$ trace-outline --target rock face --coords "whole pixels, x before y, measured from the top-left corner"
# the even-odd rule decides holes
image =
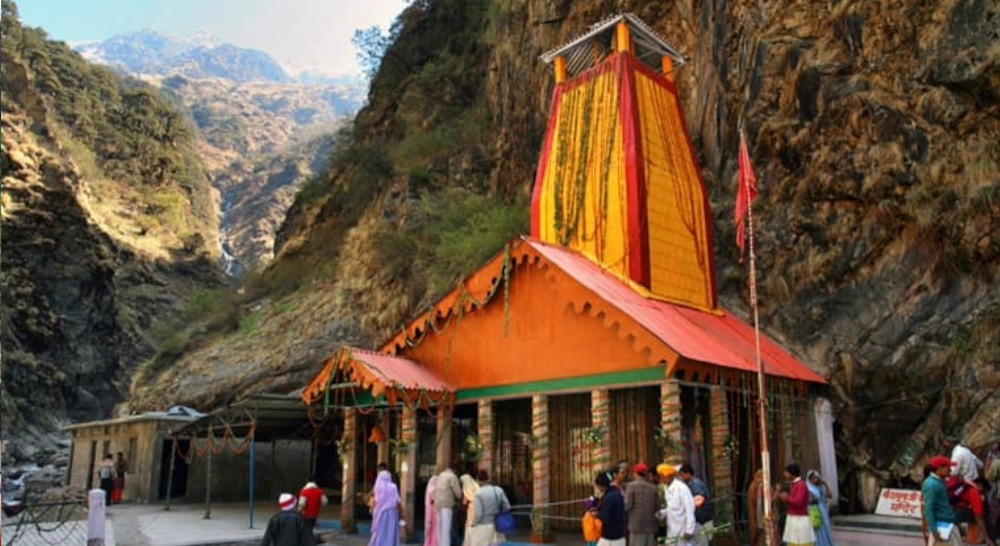
[[[366,107],[358,116],[350,144],[337,154],[327,175],[300,194],[279,234],[272,279],[296,274],[309,288],[297,292],[308,307],[282,311],[267,298],[259,338],[230,337],[186,355],[153,383],[158,391],[210,401],[189,379],[243,394],[270,385],[265,379],[290,369],[303,376],[321,366],[321,350],[295,351],[296,346],[321,346],[340,334],[349,341],[382,340],[440,290],[426,280],[442,263],[430,244],[404,235],[455,230],[425,214],[427,204],[459,190],[526,205],[548,109],[552,77],[537,55],[583,32],[591,23],[624,9],[635,12],[692,59],[676,73],[688,125],[712,200],[720,292],[730,308],[745,309],[746,275],[736,261],[732,215],[739,124],[745,123],[761,188],[756,204],[764,328],[829,378],[835,404],[842,486],[851,508],[871,507],[862,483],[914,480],[927,457],[939,451],[943,433],[957,434],[976,450],[1000,435],[1000,349],[1000,59],[997,4],[982,0],[849,2],[716,0],[675,2],[532,0],[486,4],[467,0],[416,1],[399,17],[399,35],[386,52]],[[155,399],[145,386],[133,385],[135,407],[150,407]],[[205,365],[206,360],[248,363],[241,373]],[[282,333],[277,323],[307,321],[310,331]],[[282,366],[268,370],[259,357],[270,352]]]
[[[222,285],[217,255],[207,243],[217,236],[210,218],[200,213],[213,207],[207,183],[161,170],[162,180],[153,181],[126,169],[192,161],[193,142],[182,133],[168,133],[176,158],[155,155],[149,139],[155,130],[147,126],[142,133],[126,134],[116,117],[99,110],[81,110],[101,135],[118,135],[102,141],[122,157],[133,144],[150,154],[129,159],[123,167],[99,147],[89,148],[65,125],[69,111],[39,89],[44,85],[64,85],[83,105],[87,99],[84,93],[70,87],[71,81],[90,82],[113,74],[93,71],[64,45],[39,39],[36,29],[21,29],[4,1],[3,106],[0,160],[2,175],[2,304],[4,466],[24,460],[42,467],[66,465],[64,435],[57,428],[70,421],[110,418],[139,363],[156,352],[161,322],[179,314],[190,294],[201,288]],[[132,108],[155,113],[161,104],[149,90],[141,89],[135,95],[106,95],[108,106],[134,98],[143,101]],[[38,58],[31,69],[11,44],[20,42]],[[47,67],[40,59],[59,59],[58,72],[38,73]],[[133,127],[152,120],[136,115]],[[106,89],[117,89],[118,82],[111,78]]]

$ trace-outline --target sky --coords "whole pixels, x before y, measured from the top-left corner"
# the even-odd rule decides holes
[[[16,0],[23,24],[43,27],[52,38],[74,43],[105,39],[115,35],[149,28],[174,36],[183,36],[206,31],[222,42],[265,51],[292,71],[299,67],[315,67],[328,74],[360,73],[351,40],[355,30],[377,25],[386,30],[408,0]]]

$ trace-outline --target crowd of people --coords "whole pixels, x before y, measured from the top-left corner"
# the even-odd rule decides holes
[[[995,546],[1000,538],[1000,459],[1000,442],[990,448],[985,463],[955,437],[947,437],[944,446],[951,456],[937,455],[930,459],[924,470],[924,480],[922,485],[923,511],[923,522],[928,545],[944,544],[961,545],[967,543]]]
[[[491,483],[488,471],[476,468],[474,464],[468,463],[459,477],[452,468],[446,468],[429,480],[425,497],[424,546],[450,546],[455,543],[464,546],[487,546],[505,541],[504,529],[497,529],[496,520],[498,515],[510,512],[511,506],[507,496],[501,487]],[[373,546],[386,546],[382,544]]]
[[[697,478],[691,465],[686,463],[678,467],[668,464],[659,464],[653,472],[646,464],[641,462],[632,467],[628,461],[622,460],[615,469],[600,472],[595,476],[596,495],[586,501],[582,524],[584,539],[590,546],[625,546],[656,546],[659,536],[666,536],[666,544],[676,544],[682,546],[707,545],[714,534],[714,507],[708,487],[701,479]]]
[[[769,501],[765,500],[762,470],[758,470],[750,484],[747,493],[749,538],[752,546],[761,546],[767,542],[767,530],[764,511],[766,501],[773,506],[772,515],[775,524],[771,530],[774,534],[772,544],[832,546],[834,542],[829,509],[833,499],[829,486],[818,470],[808,470],[803,478],[800,465],[794,462],[787,464],[783,470],[783,481],[776,485]]]
[[[696,476],[692,465],[658,464],[654,470],[642,462],[632,465],[624,459],[614,468],[595,475],[595,495],[585,501],[582,522],[583,540],[591,546],[656,546],[664,536],[666,546],[707,546],[714,536],[714,502],[707,484]],[[923,513],[928,546],[975,544],[997,545],[1000,520],[1000,443],[992,446],[985,462],[952,437],[944,443],[952,456],[933,456],[926,467],[923,485]],[[460,476],[450,467],[429,478],[425,495],[424,546],[488,546],[504,542],[506,529],[500,527],[501,516],[510,514],[511,505],[503,489],[491,483],[489,473],[468,463]],[[803,471],[797,463],[790,463],[784,467],[784,481],[777,486],[770,501],[776,505],[774,544],[834,546],[829,507],[832,499],[829,486],[817,470]],[[262,546],[314,546],[313,530],[320,508],[328,502],[321,489],[310,481],[296,497],[286,492],[279,497],[280,512],[270,520]],[[399,490],[385,464],[380,464],[369,503],[372,519],[370,546],[397,546],[406,525]],[[750,541],[755,546],[765,544],[764,505],[762,471],[758,471],[748,489]],[[114,464],[109,454],[100,470],[101,486],[114,488]]]

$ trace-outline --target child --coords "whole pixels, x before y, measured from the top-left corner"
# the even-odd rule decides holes
[[[582,519],[582,526],[584,538],[587,546],[595,546],[601,537],[602,525],[601,521],[598,517],[598,501],[592,496],[585,501],[586,511]]]

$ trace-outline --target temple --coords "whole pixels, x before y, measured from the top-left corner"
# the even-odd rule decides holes
[[[577,529],[582,504],[564,503],[591,495],[594,473],[618,460],[690,462],[719,498],[716,524],[740,519],[747,506],[739,496],[760,466],[754,328],[717,303],[711,219],[707,194],[685,125],[673,73],[686,59],[634,15],[623,14],[599,23],[573,41],[542,56],[553,68],[555,86],[531,204],[531,234],[514,240],[376,350],[338,347],[301,394],[317,414],[343,415],[339,451],[342,501],[341,526],[348,531],[363,512],[363,493],[371,488],[376,463],[385,461],[399,474],[408,522],[422,521],[423,490],[429,477],[445,466],[470,462],[488,470],[516,505],[534,505],[529,524],[535,539],[545,541],[560,527]],[[836,476],[832,433],[824,379],[767,336],[760,337],[771,412],[770,449],[776,468],[792,459]]]

